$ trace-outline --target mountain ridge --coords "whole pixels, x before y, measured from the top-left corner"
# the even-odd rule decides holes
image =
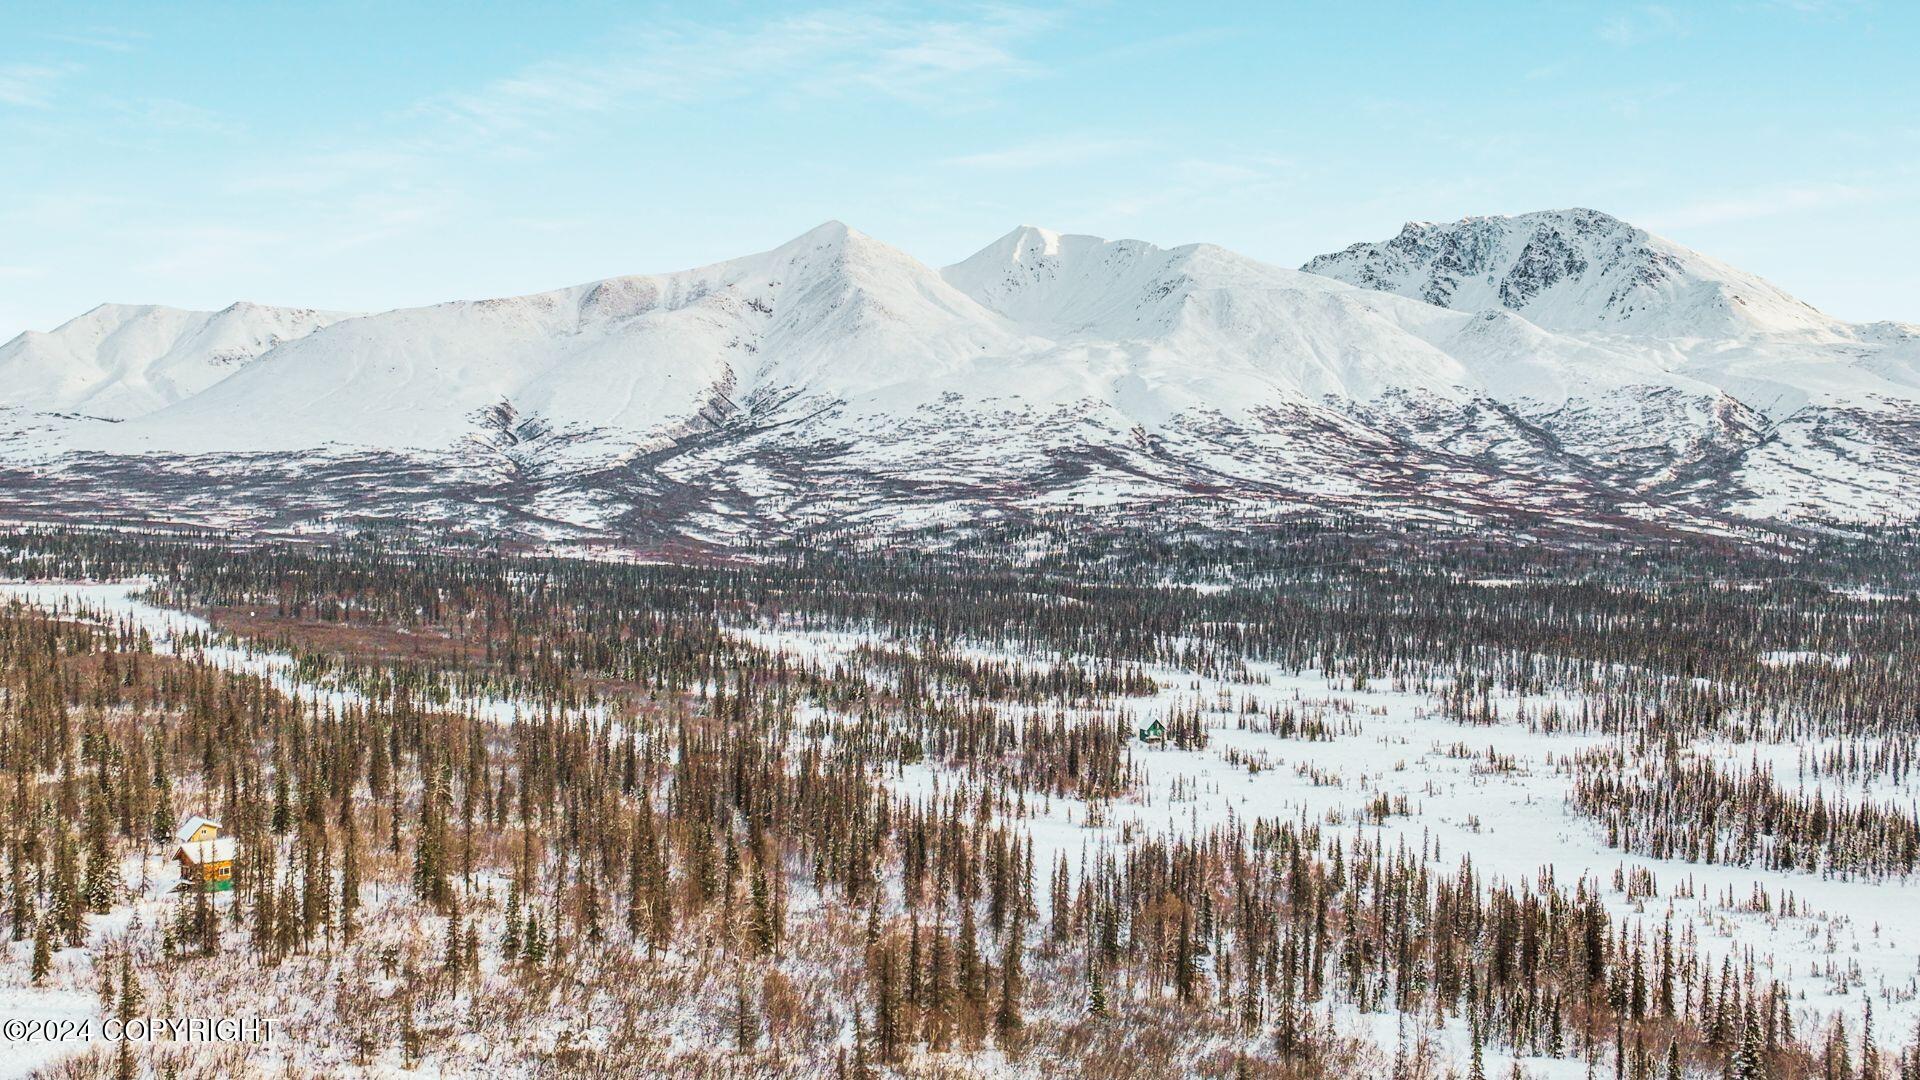
[[[766,251],[676,272],[618,276],[536,293],[343,317],[230,308],[224,338],[149,312],[154,346],[88,356],[76,331],[67,349],[3,354],[42,388],[69,362],[84,376],[69,398],[130,402],[112,424],[77,416],[58,395],[1,392],[0,461],[20,492],[59,482],[134,505],[239,521],[420,514],[559,535],[622,536],[655,529],[719,538],[791,534],[835,522],[892,531],[919,521],[1028,516],[1070,507],[1122,517],[1197,498],[1223,514],[1352,512],[1468,519],[1517,514],[1576,527],[1654,523],[1724,531],[1742,522],[1895,517],[1920,488],[1920,332],[1900,323],[1850,327],[1741,272],[1591,210],[1410,227],[1384,245],[1355,245],[1296,269],[1272,266],[1209,243],[1169,247],[1019,226],[958,263],[937,269],[835,220]],[[223,370],[210,360],[229,339],[260,348]],[[340,491],[311,490],[297,478],[329,477]]]
[[[0,345],[0,385],[6,385],[5,403],[48,411],[82,411],[116,420],[139,415],[200,392],[276,346],[348,317],[350,313],[270,306],[238,301],[218,311],[200,311],[157,305],[101,304],[47,332],[27,331]]]
[[[1794,334],[1838,339],[1844,325],[1770,283],[1596,210],[1574,208],[1509,216],[1468,217],[1450,223],[1408,222],[1396,236],[1378,243],[1361,243],[1308,260],[1302,270],[1460,310],[1508,309],[1550,329],[1605,330],[1671,337]]]

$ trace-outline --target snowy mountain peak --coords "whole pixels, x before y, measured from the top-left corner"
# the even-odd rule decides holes
[[[674,278],[713,276],[724,281],[739,282],[764,278],[783,292],[824,288],[860,292],[888,291],[907,281],[917,282],[916,287],[940,288],[935,271],[908,254],[837,220],[828,221],[769,251],[665,277]]]
[[[839,219],[831,219],[812,228],[774,249],[772,253],[780,253],[826,247],[839,247],[872,239]]]
[[[1498,307],[1519,312],[1537,325],[1559,331],[1620,333],[1667,338],[1745,338],[1785,336],[1832,341],[1849,337],[1845,326],[1765,281],[1599,211],[1576,208],[1506,216],[1469,217],[1450,223],[1408,222],[1395,237],[1380,243],[1362,243],[1310,260],[1302,270],[1468,312]]]
[[[1098,323],[1114,315],[1137,311],[1148,294],[1166,282],[1173,252],[1136,240],[1109,241],[1096,236],[1061,233],[1033,226],[1020,226],[959,263],[940,271],[946,282],[989,309],[1044,332]]]
[[[1408,224],[1397,236],[1286,270],[1208,243],[1169,247],[1022,226],[942,271],[834,220],[765,251],[682,271],[615,277],[527,295],[447,303],[354,317],[240,302],[216,312],[105,304],[57,329],[0,345],[0,460],[111,455],[102,484],[140,468],[184,470],[151,491],[192,489],[204,460],[232,461],[232,482],[249,483],[262,454],[302,471],[317,461],[385,462],[400,478],[374,495],[411,508],[426,482],[452,507],[478,489],[495,510],[535,497],[542,520],[582,522],[665,511],[721,529],[791,498],[824,515],[953,497],[1044,504],[1074,491],[1126,499],[1145,491],[1311,501],[1414,497],[1455,484],[1470,507],[1492,500],[1539,509],[1592,490],[1610,510],[1673,499],[1771,513],[1883,515],[1920,486],[1911,428],[1920,406],[1920,329],[1900,324],[1844,327],[1755,278],[1592,210]],[[1861,476],[1857,494],[1802,494],[1802,477]]]
[[[1060,255],[1062,235],[1058,232],[1033,225],[1022,225],[1009,232],[970,259],[980,259],[1018,265]]]
[[[0,346],[0,385],[7,386],[4,403],[44,411],[74,411],[116,420],[138,416],[199,393],[274,347],[347,317],[346,313],[275,307],[240,301],[218,311],[194,311],[155,305],[102,304],[47,333],[27,332]]]

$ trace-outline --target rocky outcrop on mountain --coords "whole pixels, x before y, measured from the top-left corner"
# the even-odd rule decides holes
[[[1849,336],[1848,328],[1766,282],[1595,210],[1576,209],[1497,217],[1472,217],[1449,223],[1411,222],[1387,242],[1361,243],[1311,260],[1302,268],[1308,272],[1458,310],[1508,309],[1547,329],[1581,332],[1599,331],[1684,338],[1744,337],[1759,334],[1835,339]]]

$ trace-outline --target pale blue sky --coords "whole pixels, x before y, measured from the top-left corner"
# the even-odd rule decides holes
[[[1609,211],[1749,270],[1847,319],[1920,318],[1920,23],[1912,4],[1794,0],[1699,4],[1354,4],[764,5],[493,4],[77,5],[0,0],[0,337],[55,324],[103,300],[217,308],[235,299],[359,310],[532,291],[616,274],[677,269],[768,248],[835,217],[937,266],[958,259],[1020,223],[1172,244],[1207,239],[1286,266],[1357,240],[1386,238],[1404,221],[1582,205]]]

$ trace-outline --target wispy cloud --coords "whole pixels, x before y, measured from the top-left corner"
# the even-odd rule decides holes
[[[151,230],[146,239],[153,254],[132,266],[142,274],[193,278],[220,269],[252,269],[262,265],[284,246],[289,236],[280,230],[217,224],[172,226]]]
[[[448,187],[413,187],[399,190],[373,192],[354,198],[337,209],[338,227],[330,229],[312,248],[318,254],[336,254],[365,248],[450,219],[467,201],[458,191]]]
[[[1679,11],[1663,5],[1646,4],[1610,16],[1598,26],[1597,35],[1605,42],[1618,46],[1631,46],[1658,39],[1687,36],[1690,28],[1687,20]]]
[[[1621,88],[1616,91],[1604,94],[1599,100],[1607,109],[1618,115],[1631,118],[1641,116],[1652,107],[1685,92],[1687,88],[1684,84],[1672,81],[1640,84]]]
[[[1798,211],[1846,204],[1876,197],[1875,189],[1854,184],[1824,182],[1768,188],[1698,201],[1648,216],[1646,223],[1652,229],[1681,229],[1742,222]]]
[[[204,107],[170,98],[150,98],[106,103],[105,109],[133,123],[144,133],[174,135],[189,133],[212,135],[234,134],[242,130],[239,125]]]
[[[0,105],[28,108],[46,108],[51,105],[55,86],[75,70],[75,65],[63,63],[54,64],[34,63],[0,63]]]
[[[1066,136],[1056,138],[1027,141],[997,149],[946,158],[943,164],[965,168],[1000,171],[1018,171],[1078,165],[1141,151],[1151,147],[1152,143],[1140,138],[1104,138],[1081,136]]]
[[[887,9],[833,9],[781,16],[744,29],[720,29],[688,23],[656,24],[616,37],[616,47],[599,54],[546,60],[472,90],[444,93],[418,103],[413,111],[470,136],[500,138],[536,136],[554,122],[574,116],[763,94],[774,104],[808,99],[861,97],[890,99],[932,109],[963,109],[977,104],[1009,81],[1043,75],[1045,68],[1022,55],[1021,46],[1055,23],[1055,15],[1042,10],[993,6],[969,18],[933,19],[902,17]]]
[[[1042,77],[1047,69],[1024,54],[1057,17],[1048,11],[1006,6],[983,7],[961,15],[927,19],[889,6],[833,8],[718,26],[671,20],[611,33],[598,51],[543,60],[470,88],[445,90],[398,107],[365,131],[315,135],[304,154],[259,159],[213,184],[237,197],[272,195],[307,223],[300,229],[313,250],[364,246],[443,221],[479,161],[539,156],[585,137],[602,137],[607,119],[730,101],[763,103],[769,108],[818,107],[821,102],[883,101],[934,112],[976,108],[1014,81]],[[251,258],[260,238],[208,229],[177,237],[178,265],[202,262],[223,244],[235,245],[237,259]]]
[[[318,149],[268,166],[245,169],[217,184],[221,190],[232,195],[313,195],[362,185],[374,178],[397,178],[409,176],[431,163],[428,155],[400,140],[388,140],[373,144],[335,146]]]
[[[1090,214],[1094,219],[1136,217],[1167,206],[1186,206],[1219,201],[1237,202],[1270,197],[1281,191],[1296,174],[1295,163],[1281,156],[1261,155],[1237,159],[1187,157],[1175,159],[1138,177],[1138,184],[1094,204]]]
[[[125,207],[125,201],[119,197],[75,188],[59,188],[32,193],[15,201],[0,201],[0,224],[15,229],[31,224],[54,230],[82,231],[92,228]]]
[[[1798,15],[1822,18],[1843,18],[1866,6],[1863,0],[1766,0],[1764,7],[1771,9],[1785,11]]]
[[[1015,82],[1045,77],[1050,68],[1032,59],[1033,46],[1059,17],[1049,10],[987,5],[930,17],[898,6],[838,7],[715,24],[668,18],[609,33],[591,51],[553,56],[472,86],[447,89],[403,104],[355,128],[304,133],[305,149],[295,154],[263,153],[205,181],[239,207],[271,206],[271,213],[251,216],[262,228],[231,224],[239,215],[199,222],[182,220],[148,235],[140,272],[184,277],[266,265],[276,251],[296,249],[313,258],[372,248],[429,232],[474,206],[469,177],[485,172],[487,162],[557,153],[585,138],[604,137],[610,121],[731,101],[778,110],[879,102],[934,113],[970,110],[989,103]],[[218,117],[162,106],[159,114],[169,123],[218,125]],[[1091,143],[1054,151],[1061,154],[1101,152]],[[998,167],[1017,167],[1012,154]],[[977,167],[996,167],[984,156]]]
[[[102,26],[42,35],[45,40],[113,53],[130,53],[149,37],[145,32],[117,27],[106,27]]]

